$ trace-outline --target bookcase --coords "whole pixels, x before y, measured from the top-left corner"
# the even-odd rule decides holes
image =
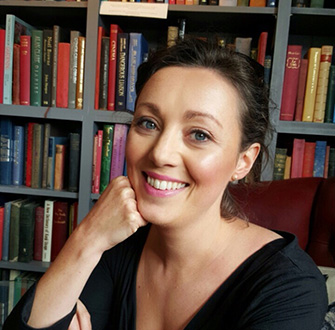
[[[272,55],[272,64],[270,88],[270,98],[276,106],[272,111],[271,118],[276,130],[270,143],[270,153],[273,160],[277,143],[285,143],[294,136],[301,135],[325,136],[334,142],[335,131],[334,124],[321,124],[298,122],[279,122],[279,117],[287,44],[301,39],[305,44],[325,41],[318,36],[324,36],[328,42],[335,39],[334,21],[335,9],[297,8],[291,7],[290,1],[280,0],[277,8],[263,7],[237,7],[169,5],[167,19],[124,16],[99,15],[100,0],[90,0],[81,2],[4,0],[0,2],[0,26],[5,27],[5,14],[13,14],[35,26],[45,28],[57,24],[65,28],[79,30],[86,38],[83,109],[68,109],[53,107],[14,105],[0,104],[0,118],[6,117],[23,122],[32,120],[43,123],[49,122],[62,129],[67,126],[75,127],[81,134],[81,150],[78,192],[60,191],[30,188],[23,186],[0,186],[0,195],[13,196],[13,199],[24,196],[35,196],[39,198],[57,198],[78,202],[78,221],[84,218],[99,195],[91,193],[93,138],[99,128],[108,123],[129,123],[133,117],[131,111],[110,111],[94,110],[97,38],[98,26],[103,26],[107,29],[111,23],[120,25],[125,32],[142,32],[148,41],[150,49],[166,43],[168,26],[177,25],[180,19],[186,19],[186,33],[204,37],[217,36],[224,36],[227,41],[232,43],[235,37],[252,37],[254,46],[256,46],[260,34],[264,31],[268,32],[267,53]],[[13,269],[43,272],[50,264],[35,261],[28,263],[13,263],[0,261],[0,269]],[[264,168],[262,180],[272,179],[273,165],[271,160]]]

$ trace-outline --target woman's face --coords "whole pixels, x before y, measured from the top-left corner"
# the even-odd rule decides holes
[[[240,178],[246,174],[241,172],[244,157],[239,151],[241,136],[238,120],[239,103],[237,91],[217,73],[209,69],[195,68],[167,67],[156,72],[145,85],[138,98],[133,123],[128,136],[126,153],[129,178],[135,192],[139,211],[147,221],[163,225],[167,225],[180,219],[192,218],[203,215],[220,216],[220,204],[224,189],[234,174],[238,174]]]

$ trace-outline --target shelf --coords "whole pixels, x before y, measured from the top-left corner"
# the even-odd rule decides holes
[[[26,7],[34,7],[51,8],[55,7],[68,8],[87,8],[88,5],[87,1],[79,2],[74,2],[60,1],[62,2],[54,1],[29,1],[29,2],[25,0],[4,0],[0,1],[0,6],[8,6],[15,7],[13,6],[21,7],[19,6]]]
[[[304,15],[308,15],[327,16],[335,16],[335,9],[325,8],[300,8],[292,7],[291,13],[293,14]]]
[[[96,122],[106,122],[121,123],[125,123],[130,124],[133,118],[133,112],[129,111],[113,111],[95,110],[92,114],[93,120]]]
[[[47,197],[60,198],[64,198],[77,199],[78,197],[78,193],[74,192],[53,190],[45,189],[39,189],[31,188],[23,186],[5,185],[0,185],[0,192],[3,193],[17,194],[24,195],[40,196]]]
[[[24,271],[41,272],[45,272],[50,265],[51,263],[48,262],[32,261],[28,263],[20,262],[19,262],[0,261],[0,268],[3,269],[7,269]]]
[[[287,121],[279,121],[279,122],[276,128],[277,133],[295,134],[314,135],[335,136],[335,124],[329,123],[317,123],[309,122]]]

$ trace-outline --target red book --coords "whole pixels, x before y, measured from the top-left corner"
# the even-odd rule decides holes
[[[62,108],[68,108],[69,79],[70,69],[70,43],[60,42],[58,45],[58,53],[57,72],[57,76],[56,99],[56,106]]]
[[[302,177],[313,177],[314,160],[316,143],[314,142],[305,142],[304,154],[303,165]]]
[[[34,237],[34,246],[33,259],[38,261],[42,261],[42,254],[43,238],[43,234],[44,214],[44,207],[42,206],[37,206],[35,212],[35,216]]]
[[[101,166],[102,150],[103,134],[103,130],[98,130],[97,136],[98,136],[97,142],[96,157],[95,171],[94,178],[94,182],[93,193],[99,193],[100,189],[100,182]]]
[[[123,175],[124,166],[125,158],[125,150],[128,128],[128,126],[124,124],[115,124],[114,129],[113,145],[112,152],[111,166],[110,177],[110,181],[116,177],[119,176]]]
[[[26,171],[25,184],[27,187],[31,187],[32,171],[32,164],[33,144],[33,128],[35,123],[31,122],[29,122],[27,126],[26,138],[27,140],[26,160]]]
[[[299,139],[295,138],[293,142],[292,160],[291,167],[291,178],[298,178],[302,177],[303,168],[304,154],[305,144],[305,140],[303,139]]]
[[[4,207],[2,206],[0,206],[0,255],[2,255],[3,236],[4,220]]]
[[[20,38],[20,105],[30,105],[30,82],[31,76],[30,78],[31,66],[31,36],[27,35],[21,35]]]
[[[20,103],[20,45],[18,44],[14,44],[13,49],[13,66],[12,95],[12,104],[19,105]]]
[[[100,75],[100,71],[101,51],[101,46],[102,36],[105,36],[105,30],[103,27],[99,26],[98,28],[97,47],[96,69],[95,89],[95,103],[94,107],[96,110],[99,109],[99,89]]]
[[[257,62],[264,66],[265,57],[266,53],[267,44],[268,32],[261,32],[258,42],[258,43]]]
[[[4,67],[5,49],[5,31],[4,29],[0,29],[0,104],[4,103],[3,102],[3,97],[4,79]]]
[[[331,146],[326,146],[325,164],[324,167],[324,178],[328,178],[329,161],[330,147]]]
[[[301,59],[302,45],[288,45],[286,58],[284,78],[281,104],[280,115],[280,120],[289,121],[293,121],[295,108],[296,104],[298,87],[299,77]]]
[[[67,202],[61,201],[55,201],[54,205],[53,214],[52,236],[51,245],[51,261],[54,261],[60,251],[64,245],[67,239],[68,235],[68,211],[69,207]]]
[[[307,75],[308,60],[306,59],[302,59],[301,61],[299,75],[297,93],[295,116],[294,120],[297,121],[302,121],[302,117],[304,101],[305,92]]]
[[[107,110],[114,111],[115,109],[115,100],[116,92],[115,94],[116,84],[116,75],[117,53],[117,37],[118,33],[122,32],[121,28],[116,24],[111,24],[110,27],[110,50],[109,54],[110,58],[109,63],[108,85],[107,106]]]

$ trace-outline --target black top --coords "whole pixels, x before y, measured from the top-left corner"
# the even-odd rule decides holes
[[[298,245],[296,237],[291,234],[280,232],[284,239],[279,239],[269,243],[252,255],[235,270],[231,275],[214,293],[187,326],[184,330],[238,330],[242,329],[273,330],[316,330],[320,329],[326,312],[328,303],[325,282],[324,278],[311,259]],[[150,227],[146,226],[129,238],[112,249],[105,252],[85,287],[81,298],[91,315],[93,330],[135,330],[136,320],[136,273],[142,250]],[[34,295],[34,287],[32,287],[17,305],[5,322],[3,330],[32,329],[25,323],[29,316]],[[75,308],[71,313],[47,330],[66,330],[75,312]]]

